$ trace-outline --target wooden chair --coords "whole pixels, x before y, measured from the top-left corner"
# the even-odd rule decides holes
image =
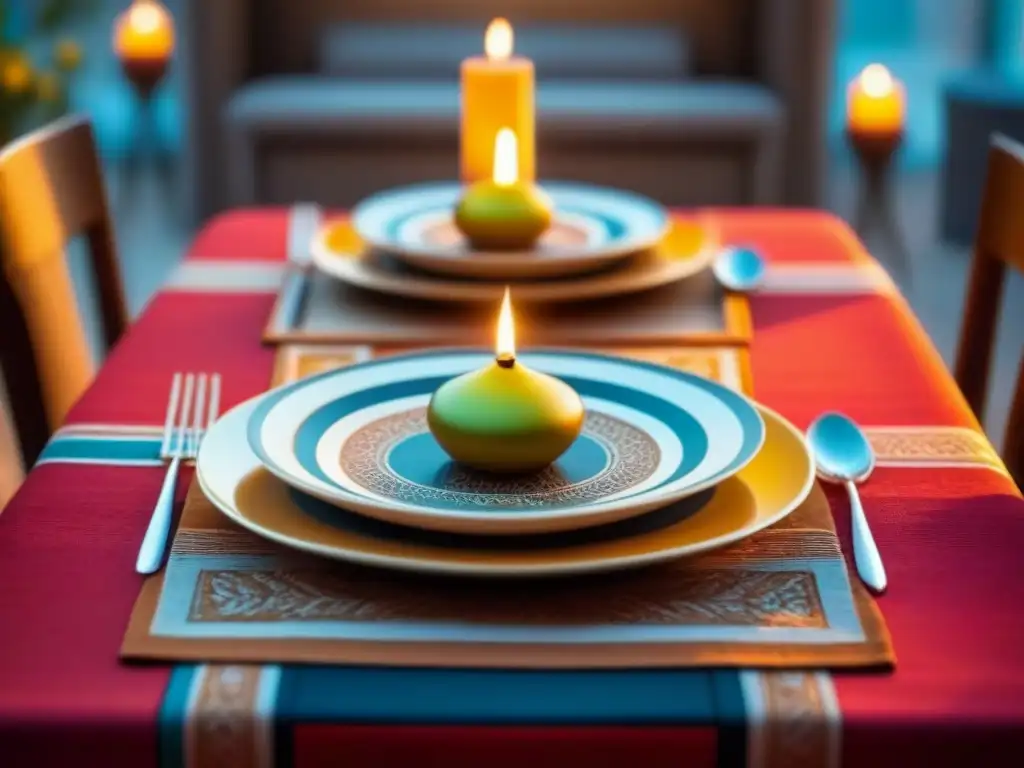
[[[13,419],[26,466],[32,465],[52,432],[61,425],[68,411],[92,380],[94,367],[65,256],[66,245],[76,236],[84,236],[88,241],[107,347],[113,345],[127,328],[128,318],[100,164],[89,120],[70,116],[15,141],[0,151],[0,261],[3,267],[0,286],[0,355]]]
[[[980,422],[984,419],[992,354],[1007,264],[1024,273],[1024,146],[996,133],[990,143],[987,172],[964,312],[964,318],[955,367],[955,379]],[[1024,355],[1022,355],[1003,443],[1003,459],[1018,485],[1024,488]]]
[[[10,425],[4,402],[0,401],[0,513],[2,511],[19,486],[24,476],[22,461],[17,440]]]

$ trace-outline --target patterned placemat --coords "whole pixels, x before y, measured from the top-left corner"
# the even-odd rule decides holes
[[[403,575],[336,563],[285,550],[234,526],[194,486],[190,491],[166,569],[144,582],[121,652],[133,659],[386,664],[423,666],[562,667],[739,666],[789,668],[886,667],[894,663],[893,649],[880,612],[858,582],[850,580],[824,493],[817,486],[803,505],[785,520],[734,547],[698,558],[635,572],[573,579],[497,583]],[[746,350],[733,348],[671,349],[630,349],[628,353],[688,368],[738,388],[744,380]],[[279,358],[278,375],[286,379],[374,354],[369,348],[294,349]]]
[[[381,295],[346,285],[311,268],[295,267],[286,275],[263,335],[266,343],[357,343],[492,344],[495,306],[444,304]],[[725,292],[718,284],[709,270],[675,284],[633,295],[544,307],[517,306],[517,330],[524,345],[587,344],[748,344],[751,328],[748,302],[742,295]],[[695,220],[678,219],[665,247],[677,248],[682,252],[701,246],[707,236]]]

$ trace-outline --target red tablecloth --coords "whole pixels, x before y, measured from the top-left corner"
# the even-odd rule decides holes
[[[0,518],[0,766],[346,765],[443,764],[448,765],[744,765],[957,766],[1021,764],[1024,753],[1024,501],[998,464],[937,354],[899,295],[844,225],[820,212],[716,211],[727,242],[755,244],[772,263],[767,288],[751,300],[755,327],[752,356],[755,395],[802,427],[823,410],[842,410],[869,427],[882,448],[879,469],[863,490],[864,504],[887,564],[892,588],[880,601],[894,640],[899,665],[892,674],[709,672],[461,674],[433,671],[127,666],[118,662],[118,648],[140,584],[133,562],[163,476],[161,468],[86,457],[38,465]],[[283,209],[236,211],[215,220],[199,234],[182,269],[108,358],[94,385],[70,413],[69,425],[159,425],[172,372],[215,369],[224,376],[223,406],[228,407],[267,388],[274,352],[259,341],[283,266],[289,214]],[[253,701],[196,700],[204,674],[227,682],[255,674],[262,692]],[[829,494],[841,530],[848,527],[848,509],[842,494]]]

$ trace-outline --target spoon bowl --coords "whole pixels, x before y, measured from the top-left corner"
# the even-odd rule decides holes
[[[874,454],[864,434],[852,420],[838,413],[827,413],[816,420],[808,429],[808,438],[815,457],[819,474],[838,482],[854,481],[859,483],[867,479],[874,468]]]
[[[766,269],[765,261],[757,251],[748,247],[730,247],[722,250],[715,259],[712,266],[712,270],[720,284],[729,290],[740,292],[748,292],[756,289],[763,281]]]

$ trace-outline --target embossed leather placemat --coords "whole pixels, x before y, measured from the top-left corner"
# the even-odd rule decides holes
[[[544,306],[517,305],[518,332],[523,343],[529,346],[596,343],[639,344],[672,343],[677,344],[746,345],[752,329],[746,297],[724,292],[708,270],[674,284],[632,295]],[[413,343],[439,345],[492,343],[496,305],[465,305],[423,301],[374,293],[344,284],[313,269],[295,270],[285,279],[262,338],[269,343]],[[691,221],[682,218],[680,222],[693,228]]]
[[[234,526],[193,485],[166,569],[144,584],[121,651],[128,658],[205,661],[361,663],[424,666],[559,667],[729,666],[824,668],[890,666],[895,659],[882,617],[867,593],[848,576],[824,493],[816,487],[806,502],[786,520],[732,548],[698,558],[634,572],[558,580],[505,582],[460,580],[398,574],[345,565],[285,550]]]
[[[233,525],[193,486],[190,490],[166,569],[145,581],[121,650],[126,658],[201,661],[310,662],[453,666],[537,667],[722,666],[830,668],[890,666],[895,660],[887,628],[872,598],[847,572],[826,498],[817,486],[804,504],[782,522],[727,550],[642,571],[579,578],[511,583],[442,579],[390,573],[323,560],[284,549]],[[751,391],[749,352],[740,346],[613,347],[606,351],[689,370],[736,389]],[[398,347],[283,345],[278,352],[274,384],[403,349]],[[495,632],[492,641],[436,640],[452,623]],[[564,634],[562,642],[537,640],[556,625]],[[593,642],[602,635],[615,641]]]
[[[394,574],[331,562],[283,549],[233,525],[194,486],[190,491],[166,570],[145,581],[121,651],[126,658],[219,661],[359,663],[449,666],[541,667],[720,666],[831,668],[836,667],[889,667],[895,660],[883,618],[869,595],[848,573],[825,496],[819,487],[789,518],[730,549],[643,571],[583,578],[510,583],[463,581]],[[734,347],[630,347],[609,351],[679,367],[749,391],[748,350]],[[275,384],[394,350],[347,346],[287,345],[279,349]],[[436,641],[454,623],[494,632],[499,641]],[[568,631],[568,640],[538,642],[537,638],[555,626]],[[593,642],[602,635],[615,641]]]

